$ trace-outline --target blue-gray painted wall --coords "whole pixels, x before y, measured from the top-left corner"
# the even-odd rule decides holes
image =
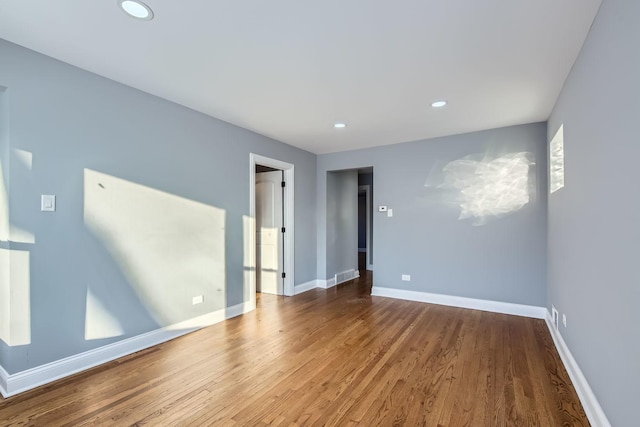
[[[638,120],[640,116],[640,2],[633,0],[604,0],[582,49],[566,81],[549,121],[548,134],[549,141],[560,126],[564,124],[565,186],[549,196],[549,250],[548,303],[567,315],[567,327],[560,325],[560,332],[612,424],[616,426],[638,425],[637,400],[640,381],[640,342],[638,306],[640,302],[640,270],[637,263],[640,250],[640,204],[638,178],[640,152]]]
[[[10,204],[13,224],[35,234],[35,244],[13,242],[12,249],[28,251],[30,256],[31,320],[31,344],[3,349],[2,365],[10,374],[156,329],[160,326],[108,247],[85,227],[83,215],[84,169],[95,170],[149,189],[221,209],[225,213],[224,250],[226,283],[211,283],[211,289],[222,288],[227,295],[223,305],[233,306],[249,299],[244,293],[243,217],[249,215],[249,152],[295,164],[295,283],[303,283],[316,279],[315,192],[316,158],[313,154],[270,139],[101,77],[4,41],[0,41],[0,85],[7,87],[10,94],[11,150],[18,149],[33,153],[32,171],[15,161],[11,170]],[[126,334],[116,338],[87,341],[84,336],[86,297],[88,285],[103,297],[103,303],[121,323]],[[214,299],[205,294],[203,304],[192,307],[190,297],[176,301],[185,319],[215,310]],[[40,212],[40,194],[56,194],[58,211],[51,213]],[[197,238],[190,250],[198,255]],[[158,238],[166,238],[160,229]],[[177,293],[183,284],[177,283]]]
[[[384,287],[540,306],[546,305],[546,123],[538,123],[400,144],[318,156],[318,254],[319,270],[324,272],[326,259],[321,255],[336,250],[327,239],[323,215],[327,189],[319,179],[329,171],[373,166],[374,190],[373,194],[374,216],[374,285]],[[530,200],[521,209],[501,217],[487,217],[483,225],[472,219],[460,219],[459,192],[436,186],[446,165],[468,158],[480,159],[490,166],[489,162],[515,153],[529,153],[532,163],[528,175]],[[393,209],[394,216],[390,218],[376,209],[381,204]],[[401,282],[401,274],[411,274],[411,282]],[[430,179],[436,187],[424,186]],[[495,187],[489,184],[487,191]]]
[[[5,87],[0,85],[0,173],[5,189],[0,186],[0,190],[6,194],[0,194],[0,197],[8,197],[9,177],[10,164],[8,135],[9,131],[9,120],[8,101],[9,95]],[[0,281],[4,280],[8,280],[9,264],[9,258],[6,252],[0,258]],[[0,339],[0,367],[6,366],[8,359],[9,347]],[[4,207],[0,206],[0,209],[4,209],[8,212],[0,211],[0,221],[4,221],[4,224],[0,223],[0,227],[7,226],[9,221],[9,217],[8,206]],[[5,239],[0,238],[0,251],[7,251],[10,249],[10,241],[4,241]],[[7,304],[0,304],[0,309],[5,309]],[[3,285],[8,286],[8,282]]]

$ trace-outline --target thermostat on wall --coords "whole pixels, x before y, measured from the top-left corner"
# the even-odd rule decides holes
[[[380,211],[378,212],[386,212],[387,210],[387,206],[379,206],[378,210]]]

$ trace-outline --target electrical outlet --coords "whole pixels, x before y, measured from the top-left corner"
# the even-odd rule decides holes
[[[200,295],[192,298],[192,304],[195,305],[203,303],[203,297],[204,296]]]
[[[558,330],[559,326],[559,317],[558,310],[554,307],[556,306],[552,305],[552,318],[553,324],[556,330]]]
[[[403,282],[404,281],[409,281],[411,280],[411,276],[407,274],[402,274],[401,278]]]
[[[567,319],[566,314],[563,314],[562,317],[562,321],[565,328],[567,327]]]

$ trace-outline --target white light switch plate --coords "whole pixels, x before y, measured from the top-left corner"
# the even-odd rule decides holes
[[[393,217],[393,208],[392,210],[391,208],[387,210],[387,216],[389,217]]]
[[[56,209],[56,196],[54,195],[41,195],[41,211],[55,211]]]

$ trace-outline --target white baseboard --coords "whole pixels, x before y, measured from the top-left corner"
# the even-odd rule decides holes
[[[321,279],[317,280],[318,284],[317,283],[317,287],[325,289],[328,289],[332,287],[336,286],[335,278],[333,278],[325,280]]]
[[[6,398],[111,361],[119,358],[154,346],[202,328],[242,314],[251,310],[251,303],[243,303],[220,310],[192,319],[120,341],[14,374],[8,374],[0,365],[0,393]]]
[[[430,293],[389,288],[372,286],[372,296],[378,296],[443,305],[464,308],[528,317],[534,318],[545,319],[547,315],[547,311],[545,307],[518,304],[503,302],[470,298]]]
[[[2,394],[2,396],[8,396],[7,390],[8,386],[7,387],[9,374],[6,372],[2,366],[0,366],[0,394]]]
[[[321,281],[317,280],[313,280],[308,282],[300,284],[295,286],[294,291],[294,295],[297,295],[322,286],[320,286],[319,282]]]
[[[555,328],[550,314],[548,310],[545,319],[549,330],[559,354],[583,406],[586,414],[592,426],[597,427],[612,427],[597,399],[580,368],[570,351],[560,333]]]

